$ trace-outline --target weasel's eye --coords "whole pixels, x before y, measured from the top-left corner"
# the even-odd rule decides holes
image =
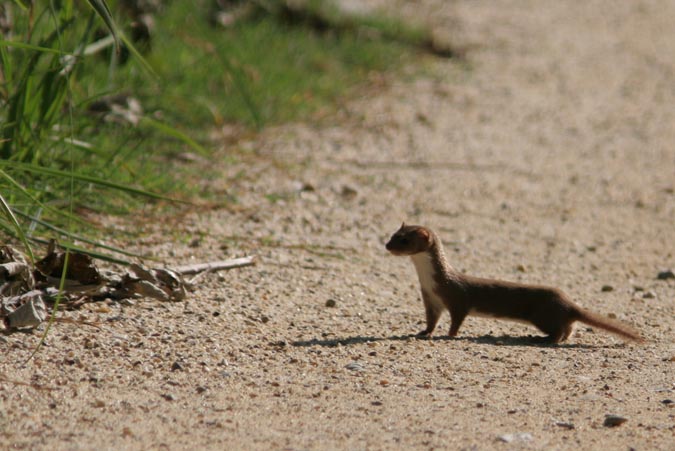
[[[409,238],[407,237],[400,237],[399,240],[400,244],[407,245],[409,242]]]

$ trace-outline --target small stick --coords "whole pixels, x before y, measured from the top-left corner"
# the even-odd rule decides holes
[[[56,317],[54,320],[57,322],[73,324],[80,325],[86,325],[97,328],[98,329],[102,329],[100,323],[81,320],[65,317]]]
[[[35,383],[31,383],[20,381],[14,380],[7,377],[4,374],[0,373],[0,381],[16,385],[30,387],[39,390],[47,390],[51,391],[53,390],[57,390],[57,388],[39,384]]]
[[[247,256],[228,260],[194,264],[174,268],[175,271],[183,275],[190,274],[194,274],[205,271],[214,271],[249,266],[255,264],[255,256]]]

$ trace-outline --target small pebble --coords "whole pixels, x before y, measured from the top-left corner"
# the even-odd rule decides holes
[[[344,185],[341,190],[341,196],[346,200],[351,200],[355,198],[357,196],[358,192],[357,190],[349,186],[345,185]]]
[[[345,366],[345,368],[354,371],[365,371],[365,369],[360,363],[356,362],[351,362]]]
[[[615,427],[619,426],[627,421],[628,421],[628,419],[624,417],[617,415],[611,414],[607,414],[603,423],[603,426],[608,427]]]
[[[499,435],[497,438],[498,440],[506,443],[519,442],[527,442],[532,440],[532,435],[529,433],[518,432],[520,433],[514,433]]]
[[[101,378],[100,374],[96,372],[93,372],[89,374],[88,379],[90,382],[97,383],[101,382]]]
[[[665,271],[660,271],[657,276],[657,280],[662,280],[675,279],[675,273],[671,270],[663,270]]]
[[[601,292],[610,292],[614,290],[613,286],[609,285],[603,285],[601,289]]]
[[[333,299],[328,299],[325,304],[325,306],[330,308],[335,307],[336,307],[337,302]]]
[[[191,239],[191,240],[188,244],[189,247],[191,248],[195,248],[200,246],[201,242],[201,238],[199,237],[195,237]]]
[[[565,429],[571,430],[575,429],[575,425],[573,423],[565,422],[556,422],[555,425],[561,427]]]
[[[312,192],[316,191],[316,189],[311,183],[307,182],[304,182],[301,184],[300,191],[307,192]]]
[[[644,293],[642,297],[645,299],[652,299],[656,298],[656,295],[654,291],[650,290],[645,292]]]
[[[672,405],[675,401],[674,401],[670,399],[665,399],[661,401],[662,404],[667,405]]]
[[[176,399],[175,395],[174,395],[170,393],[166,393],[161,395],[162,397],[163,398],[168,401],[175,401]]]
[[[172,364],[171,369],[171,371],[174,371],[183,370],[183,366],[177,361],[176,361]]]
[[[417,112],[415,117],[418,121],[426,126],[429,126],[431,123],[428,116],[422,112]]]

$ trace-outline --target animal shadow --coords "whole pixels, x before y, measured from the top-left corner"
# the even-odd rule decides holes
[[[394,335],[386,337],[364,336],[356,336],[340,338],[318,339],[303,340],[291,342],[291,346],[302,347],[326,347],[349,346],[373,342],[402,341],[421,340],[459,342],[466,342],[499,346],[527,347],[550,348],[590,349],[607,348],[621,348],[626,346],[622,343],[610,345],[595,345],[580,343],[552,343],[545,341],[545,337],[528,335],[524,336],[510,336],[506,335],[498,336],[489,335],[477,336],[467,336],[455,337],[443,336],[421,337],[414,334],[407,334],[405,335]]]

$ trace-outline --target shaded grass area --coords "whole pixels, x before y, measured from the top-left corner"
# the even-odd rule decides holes
[[[154,202],[171,198],[193,199],[199,194],[193,178],[215,177],[221,161],[212,163],[208,172],[183,163],[179,156],[185,152],[200,153],[202,158],[214,159],[207,133],[228,122],[255,132],[267,125],[328,115],[354,87],[362,86],[371,73],[395,70],[415,60],[418,32],[388,19],[360,19],[356,22],[323,12],[327,24],[316,25],[315,14],[294,16],[260,8],[231,27],[213,26],[209,0],[190,2],[169,2],[154,15],[156,24],[144,54],[145,61],[132,58],[123,65],[111,46],[91,50],[109,34],[100,16],[79,2],[67,1],[49,5],[15,6],[11,33],[0,44],[0,126],[2,130],[0,180],[4,208],[0,226],[6,235],[16,235],[17,223],[28,238],[54,237],[95,247],[99,241],[89,239],[116,233],[85,220],[91,212],[118,215],[135,211],[150,199]],[[120,25],[129,20],[112,3],[111,10]],[[122,108],[121,115],[98,110],[102,101],[108,109]],[[405,39],[390,39],[397,28]],[[134,111],[133,101],[142,107]]]
[[[364,81],[369,72],[393,69],[407,62],[412,55],[411,47],[399,42],[369,38],[358,32],[319,31],[307,23],[294,23],[279,16],[258,12],[228,28],[216,27],[209,24],[207,2],[200,1],[189,4],[174,1],[158,19],[157,30],[148,59],[160,76],[161,84],[150,87],[142,78],[130,73],[135,91],[142,92],[160,108],[187,129],[206,128],[224,122],[236,122],[256,127],[304,118],[322,108],[329,108],[354,85]]]

